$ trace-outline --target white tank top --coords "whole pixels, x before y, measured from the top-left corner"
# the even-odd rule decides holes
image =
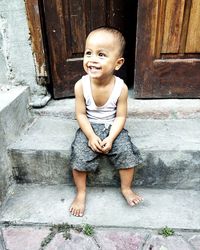
[[[82,77],[82,81],[83,93],[85,99],[87,116],[90,122],[93,123],[98,123],[105,124],[109,125],[112,124],[115,118],[116,114],[117,102],[120,95],[123,87],[124,81],[118,77],[115,76],[115,84],[111,94],[106,103],[102,106],[96,106],[92,94],[90,80],[89,75],[86,75]]]

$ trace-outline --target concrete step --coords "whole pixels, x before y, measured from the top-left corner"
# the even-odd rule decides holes
[[[24,86],[7,86],[0,85],[0,136],[1,140],[0,147],[0,152],[4,151],[4,147],[5,148],[19,136],[23,128],[24,128],[31,118],[28,108],[28,103],[30,96],[29,92],[29,88]]]
[[[130,96],[128,99],[128,116],[133,117],[139,119],[194,119],[200,119],[200,99],[152,99],[148,99],[144,100],[134,99]],[[50,100],[47,106],[43,108],[39,109],[33,109],[33,113],[41,116],[45,115],[46,116],[62,117],[66,119],[75,119],[75,98],[65,98],[67,99],[55,100]]]
[[[140,150],[144,159],[144,167],[138,169],[135,181],[136,186],[160,188],[164,188],[199,189],[200,183],[200,119],[167,119],[163,120],[153,119],[138,119],[128,118],[126,126],[128,129],[134,143]],[[9,148],[9,153],[12,164],[14,176],[18,183],[70,184],[72,184],[71,172],[69,164],[70,148],[75,132],[77,128],[77,124],[75,120],[51,116],[38,116],[30,128],[13,144]],[[96,174],[89,174],[88,185],[95,186],[119,186],[119,175],[104,157]]]
[[[10,167],[7,155],[7,147],[16,140],[24,128],[31,118],[30,113],[28,109],[29,93],[29,88],[24,86],[19,86],[1,85],[0,83],[0,205],[1,207],[1,202],[5,199],[7,190],[10,184],[11,177],[12,175],[12,171]]]
[[[144,197],[144,201],[138,205],[133,207],[128,206],[126,202],[120,193],[118,188],[110,187],[103,188],[99,187],[88,187],[86,207],[85,215],[81,218],[75,217],[70,214],[68,210],[70,205],[73,200],[75,193],[75,187],[64,185],[38,185],[34,184],[26,185],[17,185],[14,190],[10,193],[10,197],[2,210],[0,223],[6,224],[11,223],[19,225],[36,224],[49,224],[68,223],[73,225],[86,223],[100,227],[125,227],[147,229],[158,229],[167,226],[171,228],[185,230],[200,230],[200,215],[199,211],[200,203],[200,191],[190,190],[152,189],[136,188],[135,191]]]

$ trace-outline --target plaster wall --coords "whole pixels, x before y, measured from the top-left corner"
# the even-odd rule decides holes
[[[26,85],[30,87],[30,91],[32,96],[38,96],[47,94],[46,88],[42,86],[37,84],[36,78],[36,74],[30,39],[27,19],[25,7],[25,4],[23,0],[14,0],[10,1],[4,0],[0,0],[0,84],[19,85]]]

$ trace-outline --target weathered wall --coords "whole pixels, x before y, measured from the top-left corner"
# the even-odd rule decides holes
[[[35,67],[32,52],[30,39],[27,18],[25,8],[25,4],[23,0],[14,0],[10,1],[4,0],[0,0],[0,84],[21,85],[27,85],[30,87],[31,95],[35,97],[36,96],[43,96],[47,94],[46,88],[42,86],[37,84]]]

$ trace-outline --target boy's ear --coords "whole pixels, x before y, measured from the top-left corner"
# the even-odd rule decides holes
[[[125,59],[123,57],[118,59],[117,58],[116,67],[115,65],[115,70],[119,70],[124,63]]]

